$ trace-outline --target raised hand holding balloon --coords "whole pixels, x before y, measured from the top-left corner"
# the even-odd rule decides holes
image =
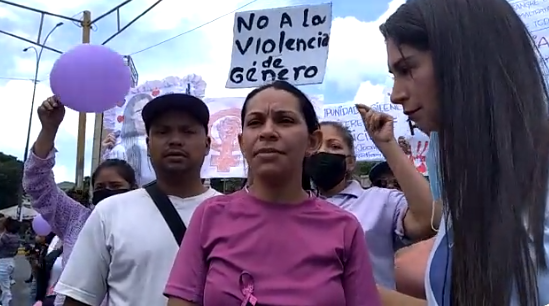
[[[39,106],[38,111],[38,116],[43,128],[44,129],[57,130],[62,122],[65,114],[65,108],[58,100],[55,96],[53,96],[48,98]]]
[[[357,104],[356,106],[362,118],[363,122],[368,134],[373,141],[379,146],[379,144],[394,141],[396,141],[394,134],[394,121],[393,117],[387,114],[380,112],[376,111],[369,107],[361,104]]]
[[[61,55],[52,68],[50,75],[50,84],[52,92],[64,105],[78,112],[91,113],[101,113],[115,106],[120,101],[124,99],[131,87],[131,75],[129,67],[125,63],[124,57],[107,47],[99,45],[81,44]]]
[[[38,215],[33,219],[32,223],[32,227],[34,231],[37,235],[44,236],[45,236],[51,233],[51,228],[47,221],[40,215]]]

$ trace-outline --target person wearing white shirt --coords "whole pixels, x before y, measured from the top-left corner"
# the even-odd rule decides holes
[[[80,233],[69,260],[55,288],[56,292],[67,297],[64,306],[80,306],[85,305],[98,306],[104,303],[110,306],[154,306],[166,305],[167,300],[162,294],[179,246],[174,237],[178,234],[173,232],[158,207],[156,207],[147,189],[139,189],[111,197],[100,202],[91,214]],[[155,98],[144,107],[142,114],[148,135],[147,142],[148,151],[157,179],[155,186],[168,197],[184,224],[188,224],[196,207],[204,200],[219,195],[217,191],[203,185],[200,178],[200,171],[204,158],[209,152],[210,140],[207,134],[209,117],[208,107],[199,99],[185,94],[169,94]]]

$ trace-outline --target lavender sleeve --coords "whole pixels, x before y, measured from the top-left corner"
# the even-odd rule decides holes
[[[205,256],[200,237],[205,213],[205,207],[212,199],[205,201],[197,207],[191,218],[190,222],[172,268],[164,293],[168,298],[174,298],[194,303],[197,305],[203,305],[203,297],[207,268],[205,260]]]
[[[358,220],[354,219],[354,222],[348,227],[348,231],[345,234],[345,240],[346,257],[344,263],[343,285],[346,303],[347,306],[382,306],[381,301],[374,278],[373,272],[364,234]]]
[[[391,190],[391,192],[389,193],[387,201],[389,205],[386,207],[393,209],[393,223],[394,233],[397,237],[401,239],[405,239],[404,219],[408,210],[408,204],[404,195],[402,192],[395,190]]]
[[[62,240],[64,240],[68,232],[76,222],[80,222],[80,215],[89,213],[90,210],[71,198],[56,185],[53,172],[53,168],[55,164],[55,150],[52,150],[45,159],[38,158],[31,150],[29,157],[24,166],[23,181],[23,187],[26,193],[30,196],[32,205],[35,210],[42,215],[45,220],[50,224],[53,232]]]

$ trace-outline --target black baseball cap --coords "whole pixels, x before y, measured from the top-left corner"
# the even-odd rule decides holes
[[[208,130],[208,125],[210,117],[209,111],[207,106],[201,99],[191,95],[182,93],[172,93],[159,96],[147,103],[142,110],[142,117],[147,133],[149,132],[152,122],[157,118],[162,115],[172,111],[178,111],[187,113],[198,121],[202,125],[204,126],[206,133]]]
[[[369,177],[370,181],[373,182],[380,178],[383,175],[388,173],[392,173],[392,171],[387,162],[381,162],[377,164],[370,170]]]

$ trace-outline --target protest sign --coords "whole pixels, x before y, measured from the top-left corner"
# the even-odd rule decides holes
[[[538,49],[541,55],[540,61],[548,63],[549,55],[549,0],[508,0],[529,30],[535,45]],[[549,72],[546,68],[546,65],[542,65],[546,78]]]
[[[330,104],[324,105],[324,117],[321,121],[334,121],[339,122],[347,128],[353,136],[355,148],[355,154],[357,161],[383,161],[384,157],[370,138],[367,132],[361,117],[354,103],[350,102],[341,104]],[[424,175],[427,175],[427,170],[425,160],[428,147],[429,137],[416,129],[412,136],[407,119],[402,110],[402,106],[394,104],[387,100],[380,102],[376,102],[368,106],[375,110],[393,116],[393,122],[395,139],[402,139],[407,141],[410,146],[410,151],[407,155],[418,171]]]
[[[125,100],[116,107],[104,113],[104,120],[102,136],[102,160],[114,158],[126,160],[136,172],[137,180],[141,186],[155,179],[155,175],[147,153],[146,132],[141,115],[141,111],[146,104],[155,97],[171,93],[190,93],[203,99],[210,112],[210,122],[208,128],[208,133],[211,138],[211,144],[210,153],[206,156],[201,171],[202,178],[224,178],[247,177],[247,168],[238,143],[238,135],[241,131],[241,124],[240,114],[245,98],[241,97],[213,98],[204,98],[206,83],[198,75],[190,75],[184,78],[169,77],[162,80],[150,81],[132,90]],[[309,96],[318,115],[322,118],[323,104],[323,96]]]
[[[322,83],[325,74],[332,18],[332,6],[330,2],[326,4],[297,6],[272,9],[241,12],[236,13],[233,30],[233,44],[230,70],[226,86],[228,88],[246,88],[257,87],[275,80],[284,80],[295,85],[318,84]]]

